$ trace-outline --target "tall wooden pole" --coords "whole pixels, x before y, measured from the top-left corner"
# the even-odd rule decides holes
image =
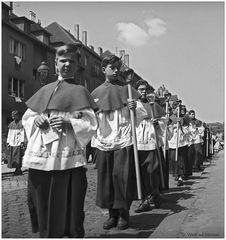
[[[179,141],[180,137],[179,130],[179,125],[180,111],[180,103],[178,103],[177,112],[177,119],[178,117],[177,126],[177,138],[176,141],[177,139],[176,145],[176,149],[175,160],[177,163],[178,159],[178,155]]]
[[[135,165],[136,175],[137,185],[138,199],[142,199],[141,183],[140,172],[139,160],[138,156],[137,143],[136,131],[135,120],[135,114],[134,110],[130,109],[130,116],[131,120],[132,134],[133,145],[134,153]],[[127,76],[128,89],[128,93],[129,99],[127,100],[131,101],[133,99],[132,96],[132,89],[131,84],[133,72]]]
[[[166,151],[167,137],[167,130],[168,124],[165,129],[164,138],[164,157],[166,161]],[[169,100],[167,98],[166,105],[166,113],[167,125],[168,123],[169,115],[168,108],[169,104]]]
[[[211,154],[214,154],[214,150],[213,141],[213,135],[211,133]]]
[[[208,158],[208,156],[209,154],[208,155],[209,149],[209,138],[208,134],[209,136],[209,132],[207,129],[206,143],[206,158]]]

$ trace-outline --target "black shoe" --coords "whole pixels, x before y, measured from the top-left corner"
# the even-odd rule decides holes
[[[148,200],[146,200],[142,202],[135,210],[136,213],[147,212],[145,211],[150,211],[151,209],[150,202],[149,204]]]
[[[23,175],[23,172],[20,170],[16,170],[14,173],[14,175]]]
[[[183,185],[183,181],[182,180],[178,180],[177,185],[178,186],[182,186]]]
[[[189,179],[188,176],[184,176],[183,175],[182,180],[188,180]]]
[[[103,229],[109,230],[110,229],[117,226],[117,224],[118,218],[116,217],[111,217],[106,221],[105,221],[103,225]]]
[[[117,227],[119,230],[123,230],[128,228],[129,226],[129,220],[128,219],[124,219],[124,218],[120,216],[118,219]]]

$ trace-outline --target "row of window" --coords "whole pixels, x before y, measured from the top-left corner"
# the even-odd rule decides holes
[[[10,54],[14,54],[17,57],[21,58],[21,60],[25,60],[26,58],[26,48],[25,44],[24,44],[19,41],[12,38],[11,38],[9,42],[9,52]],[[94,71],[96,75],[99,75],[100,71],[100,65],[96,63],[94,65]],[[88,64],[88,56],[85,55],[84,58],[84,66],[86,67]],[[16,59],[17,62],[20,59]]]
[[[9,77],[8,82],[8,95],[14,97],[20,97],[18,98],[23,99],[24,97],[24,84],[25,84],[23,80],[18,79],[14,77]],[[84,80],[84,85],[87,89],[88,87],[88,85],[87,80]],[[81,77],[78,79],[80,84],[82,84],[82,80]]]
[[[17,66],[21,66],[20,65],[21,60],[25,60],[26,58],[26,45],[15,39],[11,38],[10,37],[9,44],[9,53],[15,55],[16,59],[15,57],[16,68],[21,69]],[[24,97],[24,81],[16,78],[14,77],[9,77],[8,84],[8,95],[13,97],[17,97],[23,99]],[[100,65],[97,63],[95,63],[93,68],[95,75],[97,75],[98,76],[100,72]],[[88,56],[85,55],[84,58],[84,62],[85,68],[88,64]],[[36,80],[37,70],[35,69],[33,69],[33,79]],[[86,87],[88,87],[87,81],[84,81],[85,88]]]
[[[18,79],[14,77],[9,77],[8,82],[8,95],[17,98],[24,99],[24,89],[25,81],[20,79]],[[82,83],[82,79],[80,76],[78,80],[81,85],[84,85],[84,87],[88,88],[88,83],[86,79]]]

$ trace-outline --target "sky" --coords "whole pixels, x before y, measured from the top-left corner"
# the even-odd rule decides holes
[[[224,2],[160,2],[162,1],[154,2],[149,1],[139,2],[119,2],[115,1],[111,2],[106,1],[98,2],[84,2],[70,1],[66,2],[52,1],[41,1],[37,2],[14,2],[14,13],[20,16],[25,16],[30,18],[29,11],[35,12],[36,16],[36,20],[40,19],[43,28],[54,22],[57,22],[72,33],[74,33],[74,24],[80,24],[80,37],[82,31],[87,31],[88,39],[88,45],[93,45],[96,51],[98,47],[102,47],[103,51],[108,50],[115,53],[120,50],[125,50],[126,54],[129,54],[129,66],[142,78],[148,81],[156,90],[163,84],[173,95],[177,95],[186,106],[188,110],[195,109],[197,118],[207,123],[214,122],[224,122],[224,105],[225,101],[224,96],[225,91],[224,78]]]

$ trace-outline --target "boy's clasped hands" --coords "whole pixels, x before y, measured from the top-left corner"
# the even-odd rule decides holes
[[[35,118],[34,122],[36,126],[45,131],[46,130],[50,127],[57,130],[62,130],[64,127],[72,125],[70,123],[70,120],[67,118],[62,116],[58,116],[54,115],[49,118],[47,118],[44,116],[43,116],[40,115]],[[73,118],[74,118],[78,119],[82,117],[82,113],[80,112],[79,112],[75,114],[74,113]]]

